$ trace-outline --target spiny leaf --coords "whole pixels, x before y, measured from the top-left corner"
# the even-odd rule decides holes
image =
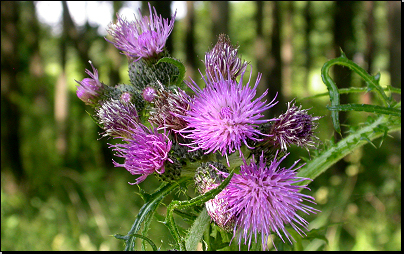
[[[179,76],[177,77],[175,85],[180,87],[181,84],[185,76],[185,71],[186,73],[185,67],[179,60],[169,57],[162,57],[156,64],[156,65],[162,62],[170,63],[171,64],[178,68],[179,72]]]

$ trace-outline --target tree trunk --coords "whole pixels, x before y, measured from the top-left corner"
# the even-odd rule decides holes
[[[285,102],[283,98],[282,87],[282,70],[281,47],[280,29],[281,27],[280,4],[277,0],[272,3],[272,19],[273,17],[272,26],[272,32],[270,38],[271,45],[270,49],[269,60],[268,76],[269,86],[269,92],[267,97],[268,102],[272,100],[277,95],[276,100],[279,101],[277,105],[269,110],[270,117],[277,116],[282,113],[284,107]]]
[[[19,134],[20,128],[20,109],[17,101],[12,99],[21,96],[21,90],[17,78],[17,72],[22,71],[19,55],[19,43],[21,36],[18,25],[20,17],[20,2],[12,1],[1,1],[1,32],[2,36],[1,51],[1,116],[2,122],[1,127],[1,169],[9,168],[19,182],[24,178],[24,172],[22,166],[20,151],[20,138]]]
[[[353,26],[354,8],[355,2],[349,1],[335,1],[334,44],[334,48],[336,56],[341,56],[341,48],[349,60],[352,60],[356,49]],[[333,66],[333,79],[339,89],[343,88],[347,88],[351,86],[351,70],[338,65]],[[347,120],[347,112],[341,111],[339,113],[339,117],[341,125],[341,133],[344,134],[349,129],[344,126],[350,123]],[[343,160],[339,160],[336,164],[336,170],[340,172],[345,172],[345,168],[347,167],[347,162]],[[340,98],[340,103],[343,104],[349,103],[348,96],[343,94]],[[342,139],[342,137],[335,133],[336,142]]]
[[[197,67],[197,62],[195,46],[195,37],[194,32],[195,24],[195,20],[194,1],[188,1],[186,2],[187,10],[187,14],[184,21],[185,23],[185,31],[186,35],[185,40],[185,48],[186,56],[185,65],[186,63],[187,76],[192,77],[190,78],[194,79],[194,74]]]
[[[213,1],[209,4],[211,4],[211,8],[212,28],[212,34],[213,32],[212,40],[216,42],[219,34],[223,33],[229,35],[229,29],[228,25],[229,21],[229,2],[227,1]]]
[[[391,80],[391,85],[394,87],[401,88],[401,3],[397,1],[388,1],[388,14],[389,20],[388,18],[389,26],[389,50],[390,54],[389,65],[389,69]],[[393,98],[398,101],[402,99],[400,94],[393,94]]]
[[[303,96],[309,96],[308,92],[310,83],[309,77],[310,79],[310,72],[312,63],[312,59],[311,54],[312,54],[311,49],[312,46],[310,42],[310,36],[314,23],[313,25],[312,11],[311,13],[312,3],[309,1],[307,1],[304,11],[304,17],[306,22],[305,37],[306,42],[305,43],[305,50],[304,52],[306,56],[305,67],[306,68],[304,80],[305,91],[305,95]]]

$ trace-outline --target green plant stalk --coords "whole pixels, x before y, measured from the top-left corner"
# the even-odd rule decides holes
[[[401,129],[401,123],[396,123],[392,121],[393,117],[381,116],[371,124],[367,125],[353,133],[341,140],[339,142],[323,152],[317,157],[310,161],[298,172],[297,176],[302,177],[309,178],[313,180],[319,175],[329,168],[338,161],[344,157],[355,149],[361,147],[366,143],[375,139],[385,134],[378,126],[388,126],[388,132],[392,132]],[[304,184],[311,182],[307,180],[301,183]]]
[[[175,200],[171,202],[167,209],[166,221],[165,222],[171,234],[174,238],[179,247],[180,250],[186,250],[186,246],[180,235],[177,227],[175,223],[173,213],[174,215],[174,209],[180,209],[203,204],[209,200],[213,198],[223,190],[227,185],[230,181],[234,173],[233,170],[226,179],[218,186],[202,195],[196,197],[188,201],[181,201]],[[189,239],[189,233],[187,237]],[[192,245],[191,248],[195,248]],[[191,241],[194,242],[196,241]]]
[[[334,65],[338,64],[349,68],[355,72],[365,80],[369,87],[374,88],[388,108],[390,104],[391,99],[388,98],[384,92],[382,87],[377,83],[381,75],[373,76],[369,75],[367,72],[352,61],[346,58],[345,54],[342,51],[342,56],[328,61],[324,64],[321,70],[321,76],[324,84],[326,85],[329,92],[331,107],[338,107],[340,104],[340,94],[338,89],[335,83],[328,73],[330,68]],[[331,111],[331,116],[333,120],[334,129],[340,134],[341,134],[338,111]]]
[[[153,193],[142,207],[137,215],[136,219],[127,235],[124,236],[117,234],[114,236],[119,239],[125,240],[126,245],[125,247],[125,251],[133,250],[134,246],[134,242],[136,238],[136,234],[139,230],[144,220],[150,219],[152,215],[162,201],[164,197],[170,193],[182,183],[191,179],[193,179],[192,178],[184,177],[175,182],[172,182],[163,186]]]
[[[392,108],[386,107],[382,107],[377,105],[361,104],[344,104],[346,105],[332,106],[328,106],[326,107],[330,110],[343,111],[358,111],[374,113],[379,114],[383,114],[401,117],[401,109]]]

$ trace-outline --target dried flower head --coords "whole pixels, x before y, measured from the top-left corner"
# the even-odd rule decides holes
[[[300,226],[307,230],[308,222],[296,213],[301,211],[307,214],[319,211],[303,203],[304,200],[315,204],[313,197],[300,193],[300,189],[308,189],[307,185],[294,185],[310,178],[296,177],[296,171],[304,165],[294,168],[299,161],[297,161],[288,169],[279,167],[281,162],[285,159],[287,155],[279,160],[274,159],[268,167],[263,155],[262,154],[256,164],[254,157],[251,160],[249,165],[245,162],[240,168],[240,174],[235,174],[226,188],[215,197],[218,211],[225,213],[228,218],[234,217],[235,221],[233,231],[233,239],[237,238],[239,244],[245,244],[250,247],[253,234],[256,242],[259,232],[261,236],[262,249],[266,250],[268,238],[271,234],[271,232],[275,233],[284,241],[282,234],[291,242],[292,237],[285,227],[288,224],[301,235],[306,233],[298,227]],[[225,208],[219,206],[225,206]]]
[[[168,157],[172,142],[168,138],[165,133],[163,134],[158,133],[156,128],[149,129],[142,124],[138,124],[136,128],[132,128],[128,131],[131,135],[129,138],[121,137],[126,143],[122,144],[110,145],[116,153],[115,155],[125,159],[124,163],[122,164],[113,161],[115,167],[123,167],[133,175],[141,175],[135,182],[129,184],[138,184],[145,180],[147,176],[155,172],[161,175],[165,172],[165,167],[164,165],[167,161],[173,164],[173,161]]]
[[[263,117],[262,112],[274,106],[277,102],[273,103],[275,98],[268,104],[260,100],[267,94],[267,90],[260,97],[254,100],[256,89],[260,80],[261,75],[259,74],[254,87],[250,88],[251,73],[247,84],[243,85],[242,81],[245,71],[243,71],[238,84],[235,80],[227,79],[220,75],[220,79],[217,82],[211,79],[204,79],[206,86],[202,91],[193,81],[193,86],[188,84],[196,93],[190,105],[190,107],[183,119],[189,123],[188,127],[179,132],[185,137],[193,141],[186,146],[192,147],[191,151],[199,149],[206,150],[205,154],[220,151],[223,157],[237,150],[242,154],[240,149],[243,143],[250,148],[247,143],[247,139],[258,140],[258,135],[263,134],[255,128],[260,124],[271,120],[258,120]]]
[[[123,137],[128,138],[133,134],[129,131],[136,129],[140,122],[138,116],[137,111],[135,105],[130,102],[125,103],[118,100],[112,100],[100,102],[100,106],[96,110],[96,117],[99,123],[105,130],[102,134],[103,137],[107,136],[116,137]]]
[[[155,98],[153,102],[154,106],[150,113],[149,122],[157,126],[158,127],[176,131],[184,128],[187,126],[187,122],[182,118],[186,113],[189,107],[190,101],[190,97],[182,90],[178,88],[178,89],[174,91],[158,90]]]
[[[220,34],[218,40],[218,41],[211,51],[207,52],[205,56],[205,60],[206,74],[214,78],[218,76],[217,72],[221,73],[225,79],[229,78],[233,80],[242,73],[246,70],[248,62],[242,61],[237,55],[238,51],[238,47],[231,46],[230,40],[228,36],[224,34]]]
[[[277,121],[274,121],[269,132],[271,136],[266,139],[267,142],[273,146],[278,147],[286,151],[288,147],[292,144],[308,149],[308,147],[315,147],[317,139],[319,138],[314,135],[314,130],[317,128],[318,122],[315,122],[322,117],[313,117],[307,113],[308,109],[300,109],[302,108],[301,104],[299,107],[295,106],[294,101],[290,101],[292,102],[288,102],[288,108],[286,112],[278,117]]]
[[[108,33],[113,36],[114,42],[106,40],[114,45],[117,49],[122,50],[125,55],[136,58],[136,61],[142,58],[148,58],[156,56],[163,51],[167,39],[172,31],[174,24],[176,13],[171,17],[171,20],[165,19],[158,15],[154,7],[153,6],[154,13],[153,13],[149,2],[149,6],[150,16],[142,16],[140,9],[139,10],[140,18],[130,22],[126,21],[124,18],[117,15],[117,19],[116,24],[110,24],[109,26]]]
[[[87,69],[84,71],[92,78],[85,78],[81,81],[80,82],[76,80],[76,82],[80,85],[78,86],[77,87],[77,94],[78,98],[82,100],[85,104],[95,106],[102,92],[103,88],[104,85],[99,81],[98,72],[93,65],[91,61],[89,61],[90,64],[93,69],[93,73],[92,73]]]

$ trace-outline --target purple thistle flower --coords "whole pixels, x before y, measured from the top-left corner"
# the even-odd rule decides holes
[[[216,77],[217,76],[216,72],[221,73],[225,79],[230,78],[233,80],[242,73],[246,70],[248,62],[242,61],[237,55],[238,51],[238,47],[235,47],[230,44],[230,40],[228,36],[224,34],[220,34],[218,40],[218,41],[212,50],[206,53],[205,60],[206,74],[212,77]]]
[[[145,180],[147,176],[155,172],[161,175],[165,172],[165,167],[164,165],[166,161],[173,162],[169,157],[169,153],[172,143],[165,134],[159,134],[156,128],[149,129],[143,125],[139,123],[136,128],[131,128],[129,132],[133,134],[128,138],[122,137],[125,142],[128,142],[124,144],[109,145],[118,153],[114,154],[125,159],[124,163],[122,164],[113,161],[115,167],[123,167],[133,175],[141,175],[135,182],[129,184],[138,184]]]
[[[256,126],[272,120],[257,120],[262,117],[262,112],[274,106],[277,102],[273,103],[275,98],[268,104],[260,100],[267,94],[267,90],[258,98],[254,100],[256,90],[262,74],[259,74],[254,87],[250,88],[251,73],[247,84],[243,86],[242,82],[245,70],[241,74],[240,82],[238,84],[235,80],[225,79],[221,75],[217,82],[208,79],[203,78],[207,86],[202,91],[192,79],[193,86],[189,83],[188,85],[196,94],[191,103],[189,109],[183,119],[189,123],[188,127],[179,131],[184,137],[193,140],[188,144],[183,144],[193,148],[189,151],[194,151],[200,149],[206,150],[205,154],[218,151],[227,157],[227,154],[239,150],[241,156],[241,147],[243,143],[249,148],[253,148],[247,145],[247,139],[256,140],[260,140],[255,137],[263,133],[256,129]]]
[[[98,73],[97,69],[95,69],[91,61],[89,61],[90,64],[93,69],[93,73],[92,73],[87,69],[84,71],[92,78],[85,78],[81,81],[80,82],[76,80],[75,80],[78,84],[76,93],[79,99],[80,99],[88,105],[95,105],[100,95],[103,88],[103,84],[99,81]]]
[[[130,102],[125,103],[118,100],[110,100],[108,101],[104,101],[100,103],[100,107],[96,109],[96,116],[100,125],[102,125],[105,131],[102,133],[102,137],[108,136],[129,138],[132,134],[131,131],[136,129],[140,122],[135,105]]]
[[[142,58],[149,58],[157,55],[163,51],[167,39],[173,29],[176,13],[175,12],[170,21],[157,15],[155,8],[153,6],[154,14],[152,12],[151,6],[149,2],[150,16],[142,16],[140,9],[139,10],[140,18],[130,22],[126,21],[124,18],[117,16],[116,24],[109,24],[108,33],[114,38],[114,42],[105,39],[128,56],[136,58],[137,61]]]
[[[300,226],[307,230],[308,222],[296,213],[301,211],[307,214],[320,211],[302,203],[304,200],[314,204],[314,198],[299,192],[302,189],[310,189],[305,185],[299,186],[294,184],[302,181],[311,179],[296,176],[296,171],[304,165],[294,168],[299,161],[297,161],[288,169],[279,167],[280,163],[286,158],[288,154],[279,160],[274,159],[268,167],[263,155],[260,156],[258,163],[255,163],[254,155],[249,165],[245,162],[240,168],[240,174],[235,174],[226,188],[214,198],[216,213],[224,212],[229,220],[235,220],[233,231],[233,239],[237,238],[239,243],[247,244],[249,249],[250,247],[253,234],[257,242],[257,234],[261,232],[261,241],[263,249],[266,250],[268,237],[273,231],[284,241],[282,234],[291,242],[292,235],[284,228],[288,224],[301,235],[306,233],[298,227]]]
[[[314,135],[314,131],[317,127],[318,123],[314,121],[318,121],[321,117],[313,117],[307,113],[308,109],[300,109],[302,108],[301,104],[298,108],[293,101],[288,102],[288,108],[286,112],[278,117],[278,118],[273,124],[269,132],[271,136],[266,139],[272,145],[279,147],[286,152],[288,146],[292,144],[302,147],[305,147],[308,151],[308,147],[315,147],[317,139],[319,138]]]

